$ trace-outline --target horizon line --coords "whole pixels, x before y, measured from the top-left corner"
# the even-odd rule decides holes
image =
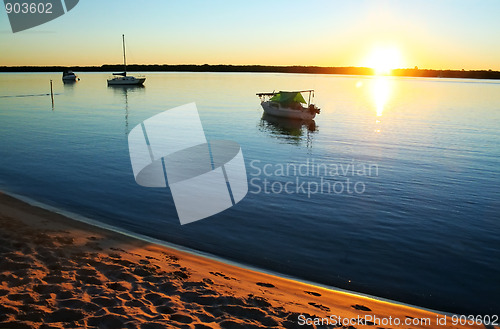
[[[215,64],[194,64],[190,63],[176,64],[166,64],[168,63],[160,64],[139,64],[136,63],[132,64],[127,64],[127,66],[152,66],[175,67],[237,67],[248,68],[252,67],[267,68],[305,68],[328,69],[363,69],[374,70],[374,68],[366,66],[330,66],[308,65],[301,65],[297,64],[291,65],[276,65],[254,64],[221,64],[223,63]],[[99,65],[8,65],[0,65],[0,68],[53,68],[57,67],[64,68],[99,68],[115,66],[124,66],[120,63],[110,64],[107,63]],[[403,70],[434,71],[448,71],[471,72],[500,72],[500,70],[494,70],[490,68],[486,69],[473,69],[439,68],[441,69],[433,68],[421,68],[417,66],[412,67],[402,67],[391,69],[391,71]]]

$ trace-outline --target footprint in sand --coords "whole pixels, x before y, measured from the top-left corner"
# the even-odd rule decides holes
[[[308,304],[315,307],[316,308],[317,308],[324,311],[330,311],[330,308],[323,305],[312,302],[309,302]]]
[[[320,293],[308,291],[303,291],[306,293],[310,295],[316,296],[319,297],[322,295]]]
[[[271,288],[275,288],[275,286],[273,284],[269,283],[258,282],[255,284],[263,287]]]
[[[107,283],[106,285],[111,289],[117,291],[127,291],[130,289],[117,282],[112,282],[114,283]]]
[[[123,257],[118,253],[110,253],[108,256],[111,258],[117,259],[121,259]]]
[[[184,268],[179,269],[181,270],[170,272],[168,276],[174,279],[181,280],[187,279],[190,277],[190,273]]]
[[[173,321],[186,324],[193,322],[193,321],[192,317],[186,315],[180,314],[173,314],[170,316],[170,320]]]
[[[203,282],[210,285],[214,284],[214,281],[209,278],[205,278],[204,277]]]
[[[74,244],[74,238],[72,237],[71,237],[58,236],[54,237],[54,240],[63,245],[70,245]]]
[[[45,321],[50,323],[59,322],[71,322],[78,321],[84,318],[86,316],[85,315],[82,311],[78,310],[74,310],[66,308],[62,308],[55,311],[48,315]]]
[[[251,306],[256,306],[262,308],[268,308],[272,306],[273,305],[269,303],[267,299],[259,296],[255,296],[252,294],[250,294],[248,295],[247,304]]]
[[[107,328],[120,328],[124,327],[124,324],[130,320],[126,317],[121,315],[113,314],[106,314],[106,315],[90,317],[87,322],[89,326],[96,326]]]
[[[226,280],[237,280],[235,279],[227,276],[223,273],[219,272],[208,272],[211,274],[215,276],[218,276],[224,278]]]
[[[103,250],[100,246],[98,242],[88,241],[85,245],[85,247],[87,247],[97,251],[101,251]]]
[[[371,309],[363,305],[355,304],[357,305],[351,305],[351,307],[357,310],[366,311],[372,311]]]
[[[164,254],[165,256],[165,260],[173,262],[178,262],[179,260],[179,258],[173,255]]]

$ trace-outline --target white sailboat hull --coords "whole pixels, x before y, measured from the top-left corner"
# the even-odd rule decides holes
[[[278,117],[294,119],[305,120],[311,120],[315,118],[317,112],[310,112],[308,108],[299,109],[295,109],[286,107],[282,107],[280,103],[268,101],[263,101],[261,105],[265,113]]]
[[[145,82],[146,78],[136,78],[132,76],[127,76],[125,77],[118,77],[110,79],[107,80],[109,86],[110,85],[141,85]]]

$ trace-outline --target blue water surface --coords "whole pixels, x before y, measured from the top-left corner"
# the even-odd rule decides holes
[[[148,73],[144,88],[114,88],[106,86],[106,73],[82,73],[77,84],[62,84],[59,73],[2,73],[0,77],[0,184],[2,189],[121,228],[240,262],[319,283],[379,296],[434,309],[465,314],[491,314],[500,311],[500,84],[494,81],[288,74],[210,73]],[[233,208],[203,220],[181,227],[169,188],[144,188],[135,183],[129,157],[126,133],[144,120],[165,110],[195,101],[208,139],[230,139],[241,145],[247,167],[249,194]],[[323,109],[313,124],[263,117],[256,92],[315,88],[315,103]],[[54,108],[48,95],[50,78],[54,81]],[[288,183],[289,190],[281,190]]]

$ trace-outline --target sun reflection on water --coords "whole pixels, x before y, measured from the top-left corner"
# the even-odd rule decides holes
[[[373,82],[372,89],[372,95],[375,106],[376,112],[377,117],[381,117],[383,113],[385,107],[390,97],[391,91],[391,86],[388,77],[382,76],[377,76]],[[381,122],[377,118],[377,123]]]

